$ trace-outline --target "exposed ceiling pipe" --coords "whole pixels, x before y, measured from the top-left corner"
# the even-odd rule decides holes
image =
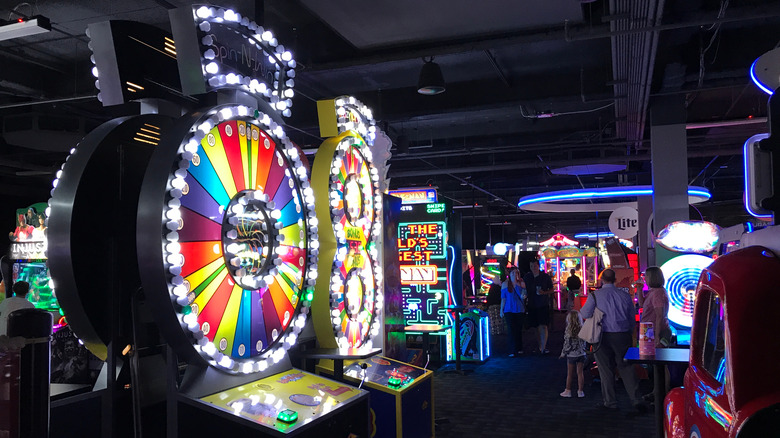
[[[650,26],[636,27],[618,30],[611,30],[607,32],[583,32],[572,34],[567,19],[564,24],[564,32],[566,41],[568,42],[598,39],[631,34],[662,31],[712,25],[712,24],[763,20],[780,15],[780,11],[777,5],[763,5],[755,7],[744,7],[736,9],[729,9],[729,15],[719,19],[714,17],[710,18],[696,18],[689,20],[675,23],[661,24]],[[626,14],[618,14],[617,17],[621,18],[626,16]]]
[[[475,41],[464,42],[460,41],[447,41],[440,43],[410,47],[403,46],[369,52],[368,56],[318,64],[311,64],[306,67],[310,71],[317,71],[352,68],[366,65],[414,59],[426,56],[442,56],[450,54],[464,53],[537,42],[566,40],[573,41],[608,38],[619,35],[696,27],[721,22],[731,22],[761,20],[780,15],[780,8],[776,5],[761,6],[755,7],[730,8],[728,16],[718,19],[702,14],[690,20],[662,25],[631,28],[612,32],[608,26],[595,27],[585,24],[572,24],[567,21],[561,26],[553,26],[541,29],[533,33],[496,35]]]
[[[9,104],[4,105],[0,105],[0,110],[5,109],[27,106],[30,106],[44,104],[51,104],[56,103],[76,101],[85,100],[95,99],[98,97],[95,95],[90,95],[86,96],[82,96],[66,98],[55,99],[51,99],[35,101],[31,101]]]
[[[765,124],[769,121],[767,117],[756,117],[752,118],[746,119],[726,120],[709,122],[702,122],[686,123],[686,129],[694,129],[709,128],[722,127],[739,126],[753,124]]]
[[[501,80],[507,87],[511,87],[511,83],[503,71],[498,64],[494,56],[487,48],[484,52],[490,63],[498,75]]]
[[[394,178],[403,177],[429,176],[436,175],[463,173],[496,172],[506,170],[529,169],[542,168],[547,166],[554,167],[600,164],[626,164],[633,161],[651,161],[650,154],[626,156],[599,157],[569,160],[556,160],[543,162],[529,161],[514,163],[452,168],[432,168],[420,170],[394,171],[391,167],[389,176]],[[703,157],[741,155],[743,151],[741,146],[737,147],[718,149],[706,149],[699,151],[689,151],[688,158]]]

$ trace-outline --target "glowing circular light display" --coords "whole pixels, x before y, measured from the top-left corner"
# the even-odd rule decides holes
[[[378,256],[376,238],[380,234],[381,225],[378,219],[381,201],[376,170],[370,163],[371,153],[363,136],[371,141],[374,137],[375,129],[369,111],[358,101],[351,97],[335,99],[340,135],[325,141],[319,151],[315,161],[312,180],[315,184],[314,192],[319,200],[317,206],[318,216],[329,233],[322,232],[321,260],[333,259],[331,267],[321,265],[318,275],[330,280],[318,282],[316,300],[317,314],[329,309],[330,329],[314,320],[321,346],[329,347],[349,347],[372,346],[371,337],[379,333],[379,314],[382,308],[381,283],[381,269],[376,261]],[[332,331],[333,336],[326,336],[325,330]],[[326,304],[324,297],[331,297]]]
[[[376,311],[376,284],[372,265],[375,258],[375,244],[372,238],[372,229],[376,222],[376,208],[373,193],[375,188],[371,178],[370,165],[360,148],[366,146],[358,136],[348,135],[342,138],[337,147],[332,164],[330,183],[330,200],[332,228],[336,238],[335,255],[331,272],[331,312],[334,331],[338,339],[339,346],[357,347],[363,345],[369,336],[372,322]]]
[[[317,238],[313,202],[304,195],[310,187],[297,151],[279,126],[263,113],[243,106],[223,106],[212,109],[194,122],[189,137],[180,143],[177,159],[168,176],[166,203],[162,212],[162,242],[170,296],[181,326],[190,336],[195,349],[214,366],[230,372],[258,372],[281,360],[305,324],[317,269]],[[152,235],[156,230],[141,230]]]
[[[702,255],[688,254],[675,257],[660,266],[666,280],[665,287],[668,293],[670,304],[668,319],[675,324],[688,328],[692,326],[692,321],[696,288],[702,271],[714,261],[710,258]]]

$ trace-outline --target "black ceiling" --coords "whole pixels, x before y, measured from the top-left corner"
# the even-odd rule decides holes
[[[298,62],[293,114],[287,121],[291,138],[306,150],[319,146],[315,100],[344,94],[355,95],[370,107],[394,143],[389,175],[392,188],[431,185],[457,206],[479,205],[462,209],[467,247],[475,229],[478,244],[562,232],[570,234],[606,228],[608,213],[528,213],[515,208],[519,197],[543,191],[650,183],[650,109],[662,99],[676,101],[686,109],[688,128],[688,180],[694,185],[706,186],[714,196],[691,212],[726,227],[748,219],[742,206],[742,143],[750,136],[765,130],[767,96],[750,83],[748,69],[754,59],[780,44],[780,1],[745,0],[738,2],[711,0],[688,1],[640,0],[549,0],[542,2],[441,0],[411,1],[298,0],[226,1],[221,6],[234,8],[275,32],[280,42],[291,49]],[[0,3],[0,20],[15,19],[16,13],[49,17],[53,32],[0,42],[0,189],[6,209],[47,199],[54,172],[70,148],[87,132],[110,118],[139,111],[137,105],[103,108],[97,100],[85,32],[87,24],[111,19],[134,20],[169,29],[167,9],[188,4],[174,0],[74,1],[40,0],[29,4]],[[425,97],[415,92],[423,57],[435,57],[447,83],[446,93]],[[556,167],[613,163],[619,170],[603,174],[557,175]]]

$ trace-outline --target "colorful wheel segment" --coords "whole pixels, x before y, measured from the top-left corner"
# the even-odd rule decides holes
[[[713,259],[702,255],[688,254],[672,258],[660,267],[666,280],[665,285],[669,298],[670,303],[668,317],[670,321],[680,326],[688,328],[692,326],[692,321],[696,288],[702,271],[712,263]]]
[[[170,178],[170,200],[166,210],[165,251],[171,277],[170,291],[180,315],[182,325],[192,332],[196,348],[215,365],[229,371],[257,372],[266,368],[269,357],[275,362],[285,355],[284,350],[294,343],[305,322],[316,270],[316,236],[312,231],[316,225],[306,172],[293,145],[286,138],[282,130],[265,115],[243,107],[219,107],[198,124],[194,137],[183,142],[178,167]],[[298,314],[299,303],[305,303]]]
[[[376,288],[372,266],[372,257],[368,252],[375,244],[372,240],[372,228],[376,219],[370,164],[360,150],[364,144],[360,136],[347,136],[338,144],[332,165],[330,191],[331,218],[337,245],[336,256],[331,283],[331,291],[333,298],[331,313],[335,330],[339,338],[345,338],[349,347],[360,347],[369,336],[376,308],[375,301]]]
[[[329,278],[328,282],[317,283],[316,312],[328,315],[330,324],[320,323],[315,318],[315,327],[321,345],[344,348],[351,347],[372,346],[372,337],[378,333],[382,299],[379,289],[381,274],[377,258],[377,236],[380,231],[377,200],[380,200],[376,172],[370,164],[370,150],[361,136],[354,130],[328,140],[321,146],[316,159],[313,176],[316,196],[320,199],[327,197],[328,202],[317,203],[319,220],[329,222],[321,225],[323,229],[322,246],[319,257],[324,260],[332,259],[332,266],[321,265],[318,276]]]

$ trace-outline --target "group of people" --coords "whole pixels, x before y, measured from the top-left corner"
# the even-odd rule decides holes
[[[549,333],[550,315],[550,295],[555,293],[550,276],[540,270],[538,263],[530,262],[530,272],[521,277],[517,267],[510,268],[502,280],[501,293],[500,316],[506,320],[509,332],[509,356],[513,357],[524,354],[522,335],[525,323],[524,318],[528,316],[528,326],[536,328],[536,335],[540,354],[548,354],[547,343]]]
[[[580,311],[570,309],[567,313],[563,347],[559,358],[567,359],[567,376],[565,389],[560,397],[573,397],[574,376],[577,375],[577,397],[584,397],[584,370],[587,354],[587,344],[578,336],[585,319],[593,317],[596,307],[603,312],[601,342],[596,346],[594,355],[598,368],[603,400],[598,406],[604,409],[617,409],[617,401],[614,388],[615,374],[619,373],[634,408],[639,413],[645,412],[647,408],[639,392],[639,380],[633,365],[626,363],[623,359],[627,351],[634,343],[635,316],[637,312],[633,294],[615,286],[616,274],[612,269],[605,269],[600,276],[601,287],[589,293],[587,301]],[[501,317],[505,319],[509,330],[508,337],[510,358],[523,353],[522,333],[526,314],[529,319],[529,327],[536,327],[539,350],[543,355],[549,352],[546,348],[550,313],[549,295],[554,293],[552,281],[549,275],[540,271],[538,263],[531,261],[529,273],[522,277],[516,268],[509,268],[501,287]],[[638,303],[641,310],[641,322],[653,322],[656,346],[665,347],[671,344],[671,331],[667,317],[669,306],[668,296],[664,287],[665,279],[659,267],[649,267],[642,278],[634,284]],[[571,287],[577,286],[573,280]]]

